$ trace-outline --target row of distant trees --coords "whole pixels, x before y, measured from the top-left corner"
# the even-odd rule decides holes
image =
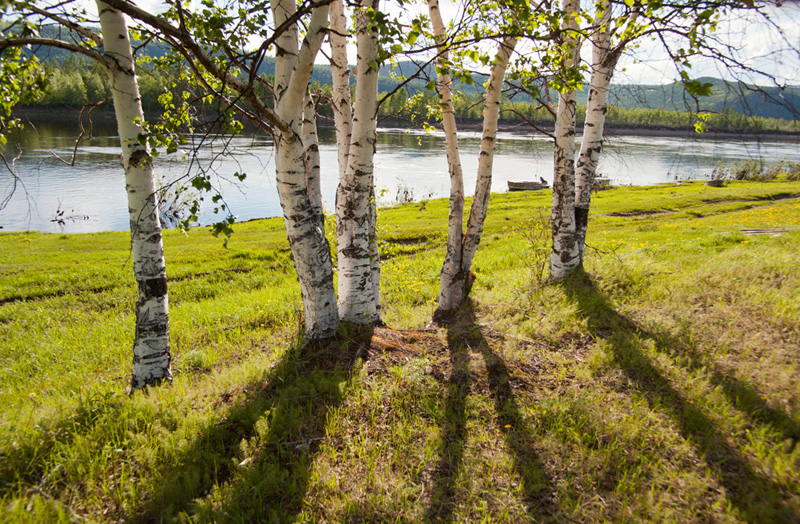
[[[57,107],[76,108],[105,99],[111,95],[106,70],[99,64],[77,55],[70,55],[61,63],[52,58],[41,63],[46,79],[46,91],[34,93],[32,89],[27,90],[23,105],[30,107]],[[150,111],[156,111],[163,108],[158,99],[173,84],[173,80],[167,72],[151,67],[144,66],[137,69],[137,73],[143,109]]]
[[[780,132],[793,133],[800,132],[800,121],[744,115],[729,108],[722,112],[699,113],[652,108],[642,108],[628,109],[611,105],[607,107],[606,121],[613,126],[635,128],[693,129],[696,124],[703,122],[708,131],[755,132]],[[399,91],[388,98],[380,108],[379,117],[389,117],[398,116],[410,122],[421,122],[429,120],[429,108],[434,105],[438,97],[432,93],[421,93],[415,97],[410,95],[405,91]],[[553,124],[556,118],[538,102],[520,101],[504,98],[501,101],[501,121],[510,122],[533,122],[543,124]],[[459,122],[482,122],[483,100],[480,94],[454,96],[454,110]],[[578,105],[576,109],[577,121],[585,121],[586,105]]]
[[[111,96],[106,73],[100,65],[76,55],[70,55],[61,63],[53,59],[47,60],[43,64],[47,79],[47,90],[35,97],[30,95],[25,97],[25,105],[29,107],[59,107],[78,108]],[[626,109],[609,105],[606,118],[609,124],[619,127],[638,128],[692,129],[701,120],[696,113],[653,108]],[[379,109],[378,118],[394,118],[413,126],[437,120],[430,115],[430,108],[437,104],[438,95],[432,91],[413,92],[407,89],[401,89],[388,97]],[[800,132],[800,121],[748,116],[727,108],[724,112],[709,112],[703,116],[706,129],[713,131],[746,132]],[[154,112],[162,110],[164,106],[159,100],[165,92],[175,93],[176,74],[142,63],[137,71],[143,110]],[[501,101],[501,122],[518,122],[528,121],[543,124],[554,124],[554,116],[537,102],[515,100],[504,97]],[[456,95],[453,100],[455,115],[460,122],[482,122],[483,95],[473,93]],[[321,116],[333,118],[333,109],[323,104],[317,108]],[[331,87],[315,85],[313,89],[330,98]],[[577,121],[585,120],[586,105],[577,105]],[[381,98],[388,93],[380,93]]]

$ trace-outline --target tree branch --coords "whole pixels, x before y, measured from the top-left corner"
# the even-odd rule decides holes
[[[102,36],[95,32],[68,19],[40,8],[29,3],[16,2],[15,6],[22,11],[27,10],[50,19],[73,31],[74,31],[92,40],[100,46],[103,46],[103,41]]]
[[[190,52],[203,67],[207,71],[226,86],[235,90],[246,100],[251,103],[258,112],[273,126],[283,132],[289,132],[289,126],[271,109],[266,106],[247,85],[219,68],[189,33],[174,26],[161,18],[143,10],[124,0],[107,0],[106,4],[152,27],[164,35],[172,37]]]
[[[36,37],[21,37],[17,38],[7,38],[0,40],[0,55],[6,49],[13,47],[23,47],[31,45],[54,47],[82,54],[106,66],[106,62],[103,56],[96,51],[74,44],[55,39],[42,38]]]

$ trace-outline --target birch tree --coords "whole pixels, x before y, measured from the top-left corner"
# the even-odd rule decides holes
[[[550,263],[550,277],[555,280],[561,280],[583,263],[584,258],[592,190],[602,149],[610,85],[622,53],[633,43],[645,37],[652,37],[663,45],[679,70],[686,92],[693,96],[710,94],[709,85],[691,79],[688,73],[692,59],[703,56],[719,61],[728,67],[752,71],[746,64],[736,58],[736,50],[713,35],[716,24],[723,13],[744,9],[758,9],[750,2],[702,2],[674,3],[666,6],[659,2],[636,1],[619,7],[620,11],[615,18],[613,12],[614,6],[610,0],[598,0],[595,4],[595,17],[582,32],[591,35],[592,54],[584,130],[579,154],[572,174],[573,141],[566,138],[571,132],[574,137],[574,111],[567,110],[572,105],[566,97],[570,91],[561,91],[556,119],[555,146],[555,166],[553,194],[553,251]],[[566,71],[579,72],[574,56],[570,56]],[[666,36],[672,36],[682,46],[673,51]],[[577,6],[564,2],[564,11],[577,10]],[[578,25],[572,24],[569,30],[576,31]]]
[[[122,152],[122,161],[125,177],[131,238],[131,257],[138,293],[133,350],[131,391],[171,380],[167,281],[152,159],[148,147],[139,142],[143,117],[128,28],[123,13],[98,0],[97,4],[101,35],[81,26],[65,17],[32,5],[22,8],[21,18],[32,15],[59,23],[93,45],[87,46],[64,40],[40,38],[35,36],[5,36],[0,42],[0,53],[9,48],[31,45],[51,46],[83,54],[103,65],[108,75],[115,111]]]
[[[106,63],[122,150],[122,157],[128,201],[131,238],[131,255],[139,296],[136,307],[136,321],[133,357],[132,390],[170,379],[169,320],[167,282],[152,160],[147,147],[138,141],[144,119],[135,72],[129,34],[125,19],[121,12],[98,0],[97,5],[103,39],[103,55]]]
[[[306,175],[305,150],[301,136],[301,123],[303,119],[303,100],[307,92],[315,58],[324,38],[328,19],[328,6],[323,4],[313,10],[306,37],[299,47],[297,25],[292,24],[275,39],[280,52],[276,54],[274,87],[275,113],[286,125],[273,134],[275,145],[276,180],[289,241],[300,283],[303,300],[306,330],[311,338],[324,338],[333,335],[338,325],[330,248],[324,233],[324,223],[309,194]],[[272,0],[272,10],[276,27],[285,24],[296,12],[296,3],[292,0]]]
[[[374,158],[377,140],[378,77],[380,57],[378,50],[378,28],[374,16],[378,9],[378,1],[364,0],[355,10],[357,59],[355,68],[356,84],[355,102],[351,110],[350,97],[350,71],[347,65],[346,44],[346,19],[341,0],[336,0],[332,5],[331,62],[333,82],[333,102],[338,150],[340,177],[336,199],[338,280],[338,309],[341,320],[362,324],[379,323],[381,319],[380,282],[380,257],[377,245],[377,212],[374,191]]]
[[[552,249],[550,259],[550,277],[555,280],[563,279],[581,263],[577,231],[579,225],[575,211],[575,162],[576,92],[576,86],[572,82],[564,81],[560,88],[555,124],[553,196],[551,209]],[[561,38],[561,47],[564,59],[564,76],[575,69],[579,62],[581,41],[578,32],[577,16],[580,7],[579,0],[562,0],[563,22],[563,31]]]
[[[182,61],[199,85],[228,112],[234,112],[272,136],[275,146],[276,183],[291,251],[301,289],[306,335],[309,339],[325,338],[334,334],[339,323],[329,246],[324,234],[319,191],[316,135],[308,89],[315,59],[327,31],[328,19],[328,0],[304,3],[301,10],[293,0],[271,0],[268,11],[264,4],[243,4],[235,15],[227,7],[205,4],[196,11],[177,2],[166,12],[156,15],[124,0],[107,0],[108,4],[136,20],[142,33],[166,43]],[[276,49],[274,82],[270,83],[257,74],[266,52],[271,49]],[[272,97],[261,97],[255,84],[271,89]],[[246,49],[257,36],[261,43],[255,50]],[[307,28],[301,40],[298,26],[304,20]]]
[[[492,60],[492,66],[486,85],[483,124],[474,197],[465,230],[463,223],[464,201],[464,189],[462,169],[457,140],[458,136],[453,108],[450,71],[451,65],[447,43],[447,35],[441,16],[438,0],[428,0],[428,8],[438,49],[437,88],[439,92],[450,180],[450,207],[448,219],[448,234],[447,249],[441,273],[438,306],[433,320],[444,321],[459,307],[468,294],[475,278],[470,269],[478,249],[488,208],[491,186],[493,162],[502,88],[506,70],[517,43],[517,38],[512,36],[501,38]]]
[[[612,9],[609,0],[601,0],[595,5],[598,11],[597,26],[592,38],[592,51],[591,74],[588,91],[586,114],[580,151],[576,166],[576,194],[575,205],[576,239],[578,246],[578,257],[580,262],[584,260],[586,231],[587,232],[592,189],[603,144],[603,134],[611,81],[622,48],[611,49],[611,37]]]

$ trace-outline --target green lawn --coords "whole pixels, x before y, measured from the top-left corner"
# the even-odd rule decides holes
[[[299,291],[280,218],[239,224],[226,249],[204,230],[165,233],[175,379],[172,384],[128,397],[135,293],[127,233],[64,235],[32,233],[0,233],[0,522],[677,522],[800,523],[800,182],[733,182],[724,188],[706,188],[700,182],[614,189],[594,194],[585,271],[558,285],[541,280],[547,250],[550,192],[494,195],[476,264],[477,279],[471,299],[449,327],[431,327],[446,232],[446,199],[379,210],[384,318],[390,328],[360,329],[344,325],[335,341],[302,347]]]

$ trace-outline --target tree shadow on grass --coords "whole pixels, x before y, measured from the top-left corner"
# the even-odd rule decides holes
[[[215,522],[267,522],[292,520],[302,509],[302,502],[308,487],[315,454],[325,435],[328,411],[341,403],[356,362],[367,355],[373,331],[372,327],[354,327],[336,339],[290,351],[260,379],[237,390],[236,398],[226,394],[219,401],[232,404],[223,418],[197,435],[189,447],[171,458],[162,478],[155,481],[150,498],[136,518],[143,521],[168,520],[182,513]]]
[[[511,387],[511,378],[505,361],[493,351],[477,323],[473,303],[469,300],[461,309],[457,320],[448,326],[447,337],[452,369],[448,387],[448,394],[439,463],[436,469],[438,475],[433,488],[432,502],[426,516],[430,520],[450,521],[455,508],[456,482],[463,458],[466,441],[466,398],[470,390],[469,357],[468,350],[480,353],[486,365],[490,394],[494,402],[497,415],[497,423],[513,459],[514,469],[522,480],[523,503],[530,517],[539,520],[550,518],[555,511],[554,498],[555,489],[533,445],[535,438],[527,422],[520,412],[516,399]]]
[[[675,336],[666,329],[653,327],[650,331],[656,340],[656,349],[671,355],[679,355],[687,359],[680,363],[690,371],[704,371],[711,384],[720,388],[730,403],[741,411],[747,413],[754,422],[771,425],[781,433],[783,438],[800,442],[800,424],[786,412],[770,405],[755,388],[746,382],[728,373],[719,365],[711,361],[696,347],[687,341],[686,337]]]
[[[449,351],[450,375],[447,385],[447,397],[445,411],[445,418],[442,429],[442,443],[438,453],[440,460],[434,472],[436,476],[430,503],[426,516],[426,521],[435,521],[437,517],[444,522],[450,521],[455,508],[456,484],[460,471],[466,444],[466,424],[467,420],[466,405],[467,396],[470,390],[469,364],[470,358],[468,349],[451,328],[447,334],[447,342]]]
[[[656,333],[643,329],[631,320],[617,311],[587,274],[580,272],[563,283],[565,290],[587,319],[589,330],[595,337],[605,339],[614,360],[652,408],[665,412],[673,421],[687,440],[691,442],[704,457],[709,468],[725,489],[727,500],[748,523],[779,523],[800,522],[800,514],[789,503],[782,487],[755,469],[748,460],[715,426],[711,419],[676,389],[646,354],[639,349],[639,339],[652,339],[659,351],[670,352],[664,344],[671,341],[661,333]],[[727,377],[718,376],[720,383],[737,384]],[[738,383],[748,391],[752,389]],[[747,397],[753,402],[752,396]]]

